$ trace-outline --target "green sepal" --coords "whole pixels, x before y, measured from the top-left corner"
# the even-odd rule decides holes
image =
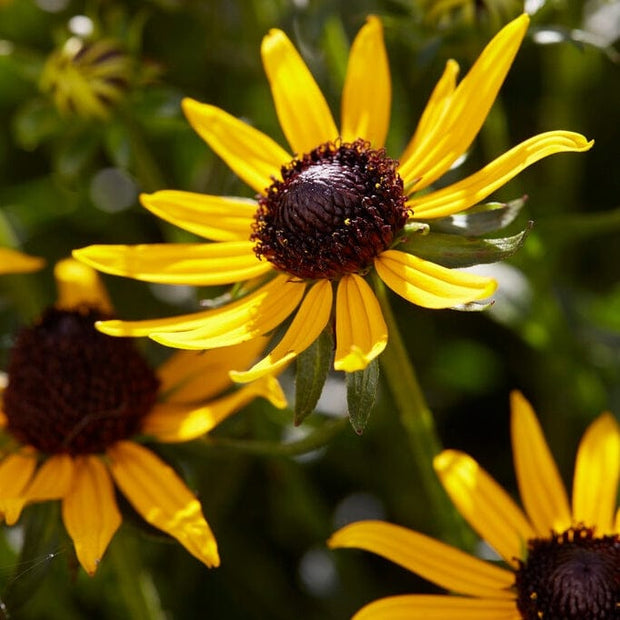
[[[379,366],[378,359],[374,358],[365,369],[351,373],[346,373],[347,400],[349,419],[356,433],[360,436],[364,431],[366,426],[375,401],[379,377]]]
[[[515,235],[501,238],[487,239],[475,237],[465,237],[458,235],[438,233],[417,236],[402,243],[397,249],[449,268],[461,268],[501,261],[515,254],[523,244],[531,228],[531,222],[527,228]]]
[[[464,212],[436,220],[431,223],[433,231],[470,236],[481,236],[505,228],[515,220],[525,203],[527,196],[504,203],[498,202],[492,202],[474,206]]]
[[[331,365],[333,350],[333,339],[331,327],[328,325],[310,347],[297,356],[296,367],[296,390],[294,410],[294,426],[300,425],[307,416],[314,411],[319,399]]]

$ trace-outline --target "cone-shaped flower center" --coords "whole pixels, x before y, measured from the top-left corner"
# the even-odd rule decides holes
[[[608,620],[620,618],[620,539],[618,535],[595,537],[592,528],[578,527],[547,539],[534,539],[528,543],[528,558],[521,563],[516,576],[516,584],[518,593],[517,606],[525,620],[555,619],[560,620]]]
[[[8,430],[17,440],[47,454],[68,453],[72,455],[99,453],[115,442],[133,435],[139,431],[141,420],[154,404],[159,383],[152,370],[137,351],[132,340],[107,336],[95,330],[94,321],[105,317],[92,307],[69,311],[52,308],[47,310],[36,324],[21,331],[11,352],[8,369],[9,382],[4,394],[3,408],[8,420]]]
[[[403,183],[397,172],[397,162],[386,156],[384,149],[374,150],[363,139],[350,143],[325,143],[282,168],[282,181],[275,180],[260,199],[252,236],[257,256],[269,260],[276,268],[303,279],[336,279],[348,273],[362,273],[370,267],[374,258],[389,247],[407,220]]]

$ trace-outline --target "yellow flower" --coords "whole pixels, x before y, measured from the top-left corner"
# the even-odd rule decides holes
[[[620,608],[620,511],[615,512],[620,466],[620,426],[610,413],[604,413],[589,426],[578,448],[573,483],[572,507],[533,409],[521,394],[515,391],[512,395],[511,431],[515,469],[524,511],[519,508],[502,488],[468,455],[448,449],[435,458],[434,465],[443,485],[457,508],[478,534],[492,546],[503,559],[508,568],[489,563],[421,534],[386,522],[372,521],[353,523],[336,532],[329,541],[330,547],[354,547],[374,552],[458,595],[403,595],[378,600],[361,609],[354,620],[405,620],[426,619],[527,620],[554,619],[575,620],[616,618]]]
[[[493,39],[457,87],[458,64],[451,60],[431,96],[415,133],[399,161],[389,158],[383,148],[389,124],[391,85],[380,19],[370,16],[353,42],[343,91],[341,127],[339,131],[322,94],[298,52],[284,33],[274,28],[263,40],[261,52],[280,123],[294,157],[259,130],[215,107],[186,98],[182,105],[191,125],[240,178],[258,193],[258,201],[169,190],[141,196],[144,206],[158,216],[216,243],[91,246],[74,251],[75,257],[105,272],[153,282],[206,286],[245,283],[240,297],[221,307],[178,317],[134,322],[112,321],[97,325],[109,335],[148,336],[167,346],[190,349],[206,349],[239,343],[270,332],[296,312],[290,326],[272,352],[249,371],[234,374],[235,381],[248,381],[281,368],[310,346],[331,320],[335,320],[335,369],[350,372],[364,369],[385,348],[389,334],[376,296],[365,278],[373,272],[389,287],[410,302],[428,308],[448,308],[490,296],[496,285],[491,279],[440,266],[395,248],[407,234],[405,226],[412,214],[425,220],[458,213],[479,202],[535,161],[561,151],[586,151],[592,145],[581,135],[564,131],[547,132],[525,141],[468,178],[434,192],[420,193],[440,178],[470,146],[485,119],[526,32],[529,17],[523,15],[509,24]]]
[[[44,263],[43,259],[37,257],[33,257],[7,247],[0,247],[0,274],[25,273],[35,271],[41,268]]]
[[[70,258],[57,264],[55,272],[59,292],[57,305],[45,311],[36,324],[19,332],[10,356],[7,387],[3,390],[0,419],[7,440],[0,461],[0,513],[9,525],[15,524],[27,503],[61,499],[63,522],[74,543],[79,562],[92,575],[122,519],[113,490],[115,484],[144,520],[177,539],[190,553],[210,567],[220,564],[216,541],[202,513],[201,504],[171,467],[160,460],[154,453],[135,440],[141,434],[160,442],[180,442],[199,437],[256,397],[264,397],[280,408],[287,404],[277,380],[270,376],[231,393],[222,394],[231,384],[228,373],[233,364],[250,364],[266,343],[259,340],[202,354],[191,351],[179,351],[153,372],[129,339],[110,338],[94,329],[93,320],[110,313],[110,303],[95,270]]]

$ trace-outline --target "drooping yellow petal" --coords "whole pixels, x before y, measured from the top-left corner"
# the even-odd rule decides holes
[[[531,406],[521,393],[514,391],[511,395],[511,430],[514,466],[521,498],[527,514],[540,537],[548,537],[551,531],[561,532],[569,528],[572,522],[566,491],[535,414]]]
[[[338,285],[336,307],[336,346],[334,368],[339,371],[354,372],[363,369],[384,350],[388,337],[387,326],[383,317],[378,301],[371,288],[362,277],[354,274],[343,276]]]
[[[87,573],[92,576],[95,572],[102,557],[112,537],[120,525],[122,519],[116,503],[114,488],[109,473],[100,458],[95,456],[76,457],[74,471],[73,482],[62,502],[62,517],[68,533],[74,542],[77,558]]]
[[[504,490],[488,474],[475,460],[463,453],[453,450],[445,450],[434,459],[434,467],[443,485],[455,506],[476,532],[485,540],[509,563],[518,566],[517,559],[522,559],[529,539],[534,538],[536,534],[521,510]]]
[[[387,53],[385,49],[382,22],[375,16],[369,16],[366,23],[360,30],[355,39],[351,48],[342,98],[342,118],[341,137],[346,142],[351,142],[358,138],[362,138],[371,142],[373,148],[380,148],[384,146],[389,126],[391,99],[391,83]]]
[[[257,205],[256,201],[250,199],[224,196],[218,196],[171,190],[165,190],[150,194],[141,194],[140,199],[143,206],[157,216],[179,227],[201,236],[214,241],[225,241],[248,240]]]
[[[520,620],[521,616],[514,601],[506,600],[466,598],[458,596],[438,595],[400,595],[377,600],[365,606],[354,615],[352,620]]]
[[[443,217],[460,212],[480,202],[497,189],[519,174],[524,169],[543,158],[561,152],[581,152],[589,150],[593,144],[580,134],[564,131],[553,131],[537,135],[516,146],[474,174],[454,184],[422,197],[409,200],[406,205],[413,211],[415,218],[427,219]]]
[[[387,250],[375,259],[375,267],[380,278],[395,292],[414,304],[428,308],[448,308],[490,296],[496,289],[496,282],[490,278],[444,267],[397,250]]]
[[[149,450],[133,442],[121,441],[108,449],[112,474],[117,484],[125,496],[136,510],[147,522],[174,537],[193,555],[210,568],[220,565],[216,542],[212,532],[203,515],[200,503],[170,466],[163,462]]]
[[[263,38],[261,49],[263,64],[270,86],[276,110],[281,127],[294,153],[300,155],[309,152],[322,143],[335,140],[339,135],[326,101],[305,63],[285,33],[278,29],[273,29]]]
[[[573,484],[573,519],[576,524],[581,523],[588,527],[596,527],[597,535],[609,534],[613,532],[613,523],[620,471],[620,429],[617,422],[610,413],[604,413],[589,426],[580,443],[577,454]]]
[[[211,316],[203,318],[199,326],[185,331],[177,331],[176,325],[173,332],[156,332],[148,334],[152,339],[166,346],[189,349],[207,349],[234,345],[266,334],[283,322],[295,309],[303,297],[305,282],[287,282],[287,276],[282,276],[280,286],[271,288],[268,292],[261,289],[261,293],[255,293],[241,301],[245,303],[231,304],[213,312]]]
[[[25,490],[23,496],[26,502],[37,502],[61,499],[67,494],[73,482],[75,469],[75,462],[73,458],[67,454],[57,454],[48,458],[38,469],[31,482]]]
[[[415,186],[417,190],[427,187],[446,172],[456,160],[460,156],[467,150],[484,122],[519,48],[529,23],[529,17],[524,14],[508,24],[493,38],[480,55],[475,63],[450,97],[449,105],[437,123],[428,129],[427,134],[418,137],[416,149],[410,151],[409,157],[401,161],[400,174],[406,186],[416,180],[421,179]]]
[[[441,127],[445,114],[449,111],[449,107],[456,84],[456,79],[459,72],[459,65],[453,60],[448,60],[444,72],[435,87],[426,105],[413,136],[400,157],[401,162],[407,161],[420,148],[420,144],[425,140],[431,131],[436,131],[438,127]]]
[[[331,548],[350,547],[362,549],[373,552],[446,589],[467,595],[497,599],[512,599],[514,594],[509,590],[514,583],[514,576],[512,572],[478,559],[446,544],[403,527],[380,521],[361,521],[346,526],[334,533],[327,543]]]
[[[27,452],[21,452],[6,456],[0,464],[0,515],[3,515],[8,525],[12,525],[16,523],[25,504],[23,493],[33,476],[37,463],[36,454]]]
[[[145,434],[152,436],[160,442],[181,442],[190,440],[201,436],[213,429],[222,421],[245,406],[257,397],[262,397],[267,399],[278,408],[286,407],[287,402],[278,380],[271,376],[266,376],[230,394],[201,406],[193,406],[174,403],[161,403],[155,406],[144,420],[141,431]]]
[[[42,258],[30,256],[13,249],[4,247],[0,247],[0,275],[15,273],[24,273],[36,271],[44,266],[45,262]]]
[[[243,383],[255,380],[268,374],[278,373],[300,353],[309,347],[319,336],[329,321],[333,299],[331,281],[323,280],[314,284],[305,296],[299,309],[291,324],[281,340],[269,354],[248,370],[243,372],[234,370],[229,374],[235,382]]]
[[[267,337],[259,337],[231,347],[225,347],[203,351],[177,351],[158,367],[157,374],[161,382],[159,391],[160,399],[168,403],[194,403],[207,400],[221,393],[232,383],[229,373],[231,369],[248,367],[263,351],[268,341]]]
[[[183,111],[192,127],[231,169],[241,179],[256,191],[262,193],[272,184],[272,176],[279,176],[280,168],[291,160],[291,156],[269,137],[255,128],[214,106],[200,103],[186,97],[182,102]]]
[[[97,245],[93,245],[73,251],[73,255],[81,261],[103,272],[150,282],[181,285],[209,286],[235,283],[262,275],[272,270],[271,264],[267,261],[260,261],[253,252],[254,243],[250,241],[230,241],[212,243],[180,244]]]
[[[68,258],[59,261],[55,266],[54,273],[58,293],[56,306],[62,309],[73,309],[84,304],[96,307],[103,312],[110,313],[114,310],[106,290],[98,274],[93,268],[74,259]]]

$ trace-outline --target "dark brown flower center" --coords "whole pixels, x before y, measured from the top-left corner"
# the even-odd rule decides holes
[[[362,273],[370,267],[374,258],[389,247],[408,219],[402,180],[397,172],[397,162],[387,157],[384,149],[374,150],[364,141],[358,140],[352,143],[325,143],[282,168],[282,181],[275,181],[260,198],[251,240],[256,241],[255,250],[258,257],[267,259],[278,269],[303,279],[336,279],[348,273]]]
[[[546,539],[529,540],[527,560],[521,562],[516,574],[516,585],[518,593],[517,606],[524,620],[608,620],[620,618],[620,540],[619,535],[595,537],[592,528],[576,527]]]
[[[49,308],[34,326],[22,329],[11,351],[8,369],[9,382],[4,394],[3,408],[8,420],[8,431],[19,441],[47,454],[66,453],[73,455],[100,453],[116,441],[127,438],[139,432],[140,422],[154,405],[159,383],[152,370],[138,352],[131,339],[106,336],[95,329],[94,321],[105,317],[97,310],[85,307],[71,311]]]

